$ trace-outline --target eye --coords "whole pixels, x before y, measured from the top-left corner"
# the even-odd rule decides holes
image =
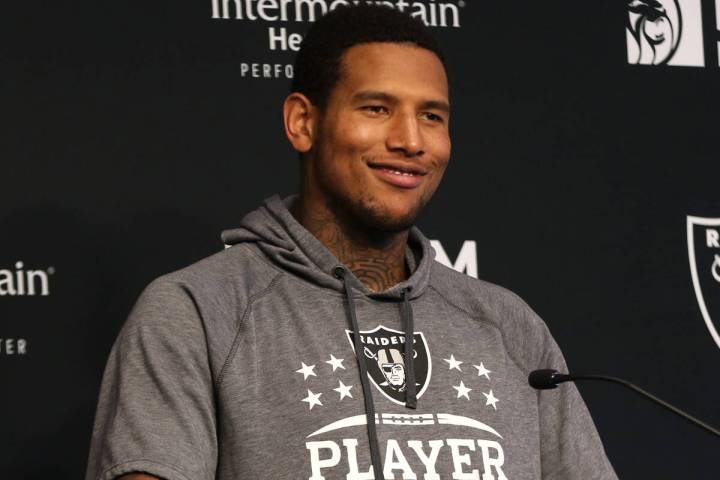
[[[422,112],[421,115],[424,118],[433,122],[441,123],[444,121],[443,117],[431,112]]]
[[[372,114],[377,115],[383,114],[388,112],[388,110],[385,106],[379,105],[366,105],[368,106],[363,106],[362,109]]]

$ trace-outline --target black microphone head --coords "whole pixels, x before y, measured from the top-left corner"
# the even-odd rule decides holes
[[[550,369],[538,369],[540,370],[535,370],[530,373],[528,379],[530,386],[536,389],[552,389],[557,388],[557,383],[559,383],[555,377],[560,373],[556,370]]]

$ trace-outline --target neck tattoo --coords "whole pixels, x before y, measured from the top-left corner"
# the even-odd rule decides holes
[[[309,231],[322,243],[371,291],[378,292],[386,290],[406,279],[408,274],[406,270],[405,259],[405,250],[408,235],[407,231],[389,234],[381,238],[369,238],[357,232],[349,233],[341,227],[338,221],[330,215],[314,214],[307,214],[300,208],[293,208],[293,214],[304,227]]]

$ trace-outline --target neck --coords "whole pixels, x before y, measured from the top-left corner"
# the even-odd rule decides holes
[[[369,232],[327,208],[310,205],[302,195],[290,210],[293,216],[340,260],[370,290],[376,292],[385,290],[406,279],[405,254],[409,230],[398,232]]]

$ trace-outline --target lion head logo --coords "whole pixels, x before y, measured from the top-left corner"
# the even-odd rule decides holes
[[[666,64],[676,52],[679,44],[682,31],[682,15],[678,0],[627,0],[628,15],[626,28],[629,34],[628,43],[628,61],[633,64],[656,65]]]

